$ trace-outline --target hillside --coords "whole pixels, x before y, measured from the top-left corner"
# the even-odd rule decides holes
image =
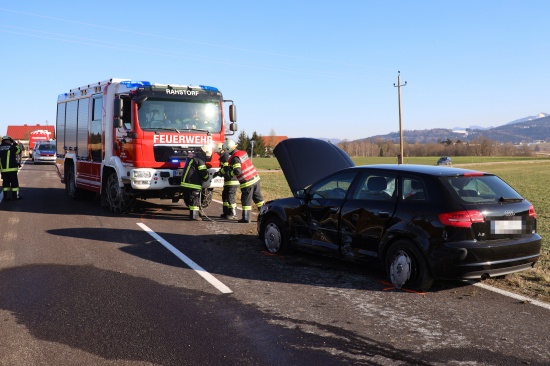
[[[419,143],[440,142],[448,139],[452,141],[460,140],[464,142],[469,142],[479,138],[484,137],[497,142],[518,144],[521,143],[531,143],[539,141],[550,141],[550,117],[544,117],[521,122],[509,123],[502,126],[485,129],[465,129],[464,133],[449,129],[403,130],[403,139],[408,143]],[[363,140],[372,140],[381,139],[399,142],[399,132],[394,132],[389,134],[373,136]]]

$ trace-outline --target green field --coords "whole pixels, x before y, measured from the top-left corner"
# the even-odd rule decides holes
[[[453,165],[458,167],[479,170],[496,174],[512,186],[523,196],[533,204],[536,210],[538,219],[538,231],[543,239],[542,244],[543,248],[541,258],[535,269],[507,276],[505,280],[491,280],[487,281],[493,285],[527,295],[533,298],[550,302],[550,198],[547,191],[550,185],[550,158],[537,158],[479,157],[453,157]],[[276,158],[254,158],[253,163],[260,172],[262,192],[266,201],[272,199],[289,196],[291,193]],[[353,158],[356,165],[396,163],[396,158]],[[435,165],[437,158],[430,157],[405,158],[405,163],[414,164]]]

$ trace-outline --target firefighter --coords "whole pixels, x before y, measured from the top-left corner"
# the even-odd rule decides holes
[[[4,200],[8,201],[12,199],[18,200],[22,198],[19,193],[18,171],[19,165],[17,159],[17,155],[20,154],[20,148],[10,136],[3,136],[0,146],[0,170],[3,183],[3,188]]]
[[[222,192],[223,212],[219,217],[226,219],[237,219],[236,210],[237,205],[236,202],[236,196],[237,190],[240,184],[236,176],[230,176],[231,170],[229,166],[229,161],[230,155],[227,151],[223,150],[223,145],[220,153],[220,170],[215,174],[224,178],[224,186]]]
[[[264,203],[260,187],[260,178],[246,151],[236,149],[236,144],[233,140],[227,139],[224,143],[223,148],[230,155],[228,163],[229,170],[228,177],[237,177],[241,188],[242,218],[239,222],[242,223],[250,223],[251,221],[252,202],[259,209]]]
[[[195,129],[208,131],[212,131],[219,127],[214,121],[210,121],[208,117],[205,112],[206,107],[202,104],[198,103],[193,105],[188,112],[188,117],[184,118],[182,123],[185,128]]]
[[[182,179],[181,186],[185,189],[186,201],[188,202],[190,213],[190,219],[193,220],[201,221],[200,212],[201,199],[200,195],[202,188],[202,183],[207,181],[209,177],[206,161],[209,161],[212,155],[212,147],[208,145],[201,146],[201,152],[196,153],[193,157],[187,159]]]

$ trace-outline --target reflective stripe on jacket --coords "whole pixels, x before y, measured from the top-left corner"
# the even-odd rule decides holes
[[[232,175],[232,170],[230,166],[229,167],[229,162],[230,154],[228,153],[224,153],[224,154],[220,156],[220,171],[224,180],[224,186],[236,186],[240,185],[239,181],[238,181],[237,177]]]
[[[197,190],[202,190],[202,182],[207,181],[209,177],[208,170],[206,166],[204,161],[198,157],[196,157],[187,160],[185,170],[182,179],[181,186],[185,188]]]
[[[2,144],[0,147],[0,172],[17,172],[19,164],[17,160],[17,156],[21,150],[17,144]]]
[[[229,160],[229,165],[231,168],[232,175],[237,177],[237,178],[240,183],[240,187],[243,188],[251,185],[256,183],[260,179],[255,168],[246,152],[242,150],[236,150],[231,156]]]

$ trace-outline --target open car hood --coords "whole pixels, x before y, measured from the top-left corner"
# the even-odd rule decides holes
[[[316,181],[332,173],[355,165],[349,156],[343,150],[329,142],[317,139],[309,138],[292,138],[282,141],[276,145],[274,152],[283,172],[293,194],[297,191],[310,185]]]

